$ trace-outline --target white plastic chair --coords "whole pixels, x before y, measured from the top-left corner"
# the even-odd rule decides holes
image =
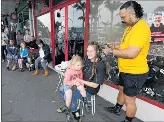
[[[91,100],[87,102],[91,103],[90,104],[92,111],[92,115],[96,114],[95,113],[95,95],[92,95],[91,98]],[[81,110],[81,112],[80,116],[84,116],[84,103],[80,98],[78,101],[79,103],[78,108],[82,109]]]

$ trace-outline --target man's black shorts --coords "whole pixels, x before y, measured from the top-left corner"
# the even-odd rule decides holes
[[[119,81],[118,85],[122,86],[124,87],[123,91],[125,95],[130,96],[137,96],[139,93],[142,87],[146,81],[148,76],[148,73],[142,74],[136,74],[122,73],[122,71],[119,75]]]

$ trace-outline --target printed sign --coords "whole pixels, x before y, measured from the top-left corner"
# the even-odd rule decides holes
[[[156,12],[154,13],[148,13],[147,16],[147,21],[150,26],[151,32],[151,42],[164,42],[164,12]]]

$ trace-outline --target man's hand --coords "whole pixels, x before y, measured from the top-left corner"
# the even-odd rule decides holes
[[[113,49],[106,46],[102,49],[102,50],[105,55],[110,55],[108,54],[112,53],[112,51]]]

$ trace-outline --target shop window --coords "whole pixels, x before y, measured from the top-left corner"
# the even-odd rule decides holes
[[[43,0],[44,6],[44,8],[49,8],[49,0]]]
[[[41,13],[42,9],[42,0],[35,0],[35,8],[36,14]]]
[[[89,26],[89,41],[93,41],[97,40],[100,44],[115,43],[121,42],[120,41],[125,28],[125,25],[121,23],[121,19],[119,15],[119,10],[120,6],[126,1],[98,0],[91,0],[90,5]],[[143,7],[144,11],[144,15],[143,17],[151,27],[152,36],[150,41],[152,42],[150,47],[149,52],[148,60],[152,61],[154,59],[155,63],[154,66],[163,62],[164,52],[163,42],[164,42],[164,10],[164,2],[162,1],[143,1],[137,0],[138,3]],[[158,73],[155,74],[153,70],[153,66],[150,66],[150,73],[149,78],[142,89],[140,94],[153,100],[155,100],[163,104],[164,104],[164,81],[163,79],[164,75],[163,74],[159,72],[160,70],[163,71],[163,69],[159,68]],[[117,84],[119,77],[117,58],[113,56],[109,56],[108,60],[109,60],[110,67],[111,67],[108,73],[107,73],[105,81],[107,81],[113,84]],[[156,59],[156,55],[161,56],[157,58]],[[155,24],[159,26],[154,27]]]
[[[38,17],[37,18],[37,23],[36,28],[37,26],[37,32],[38,38],[42,39],[45,44],[49,45],[51,52],[52,50],[51,42],[50,33],[51,28],[50,21],[50,13],[48,13],[43,15],[42,15]]]
[[[26,7],[23,11],[23,16],[24,20],[28,20],[29,18],[29,9]]]
[[[81,56],[82,58],[84,54],[84,35],[85,19],[85,6],[86,8],[85,3],[86,5],[85,0],[83,0],[77,3],[72,4],[68,6],[68,39],[69,47],[68,45],[69,49],[69,61],[75,53],[76,54],[77,54]]]
[[[53,4],[53,6],[57,5],[65,1],[68,1],[66,0],[52,0]]]

